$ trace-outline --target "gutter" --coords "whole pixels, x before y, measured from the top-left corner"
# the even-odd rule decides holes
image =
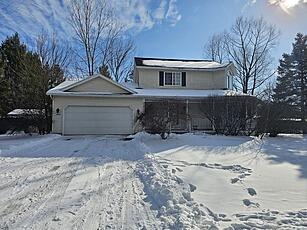
[[[210,72],[212,72],[224,70],[228,68],[233,63],[229,63],[228,65],[222,67],[210,68],[194,68],[178,67],[174,67],[156,66],[136,66],[136,69],[146,69],[163,70],[176,70],[185,71],[183,70],[189,71]]]

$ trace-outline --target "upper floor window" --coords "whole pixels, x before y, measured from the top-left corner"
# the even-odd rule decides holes
[[[181,72],[164,72],[164,81],[165,85],[167,85],[171,86],[172,85],[177,86],[181,86],[182,81],[181,78]]]
[[[228,72],[227,75],[227,89],[231,89],[232,91],[233,87],[233,78],[230,72]]]

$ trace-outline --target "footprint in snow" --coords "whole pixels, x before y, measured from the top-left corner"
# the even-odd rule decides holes
[[[177,167],[176,166],[176,170],[180,172],[183,172],[183,170]]]
[[[261,206],[257,203],[255,203],[251,201],[248,199],[244,199],[243,202],[244,205],[248,207],[251,207],[249,206],[253,207],[257,207]]]
[[[190,190],[192,192],[194,192],[195,191],[197,187],[195,185],[191,184],[189,184]]]
[[[247,188],[247,190],[250,196],[251,195],[252,196],[257,195],[256,190],[252,188]]]
[[[232,185],[233,184],[239,181],[239,178],[232,178],[231,181]]]

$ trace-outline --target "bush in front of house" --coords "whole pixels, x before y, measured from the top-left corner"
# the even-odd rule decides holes
[[[258,110],[258,113],[256,125],[256,135],[263,135],[268,133],[272,137],[276,137],[280,133],[300,133],[306,130],[307,122],[303,121],[299,118],[300,113],[296,107],[288,105],[284,103],[270,102],[262,102]]]
[[[215,132],[219,134],[236,136],[239,135],[251,135],[255,130],[255,118],[257,113],[257,109],[260,102],[256,97],[246,96],[212,96],[206,98],[202,100],[200,105],[200,109],[202,113],[210,122]]]
[[[142,115],[143,122],[142,120],[143,124],[147,132],[154,134],[159,134],[160,135],[162,139],[167,139],[168,136],[170,132],[170,118],[168,112],[168,102],[166,101],[162,101],[158,103],[146,103],[145,106],[145,113],[143,117]]]

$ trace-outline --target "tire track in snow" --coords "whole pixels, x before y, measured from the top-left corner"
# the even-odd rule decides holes
[[[34,157],[29,159],[25,158],[11,161],[4,163],[8,168],[15,167],[20,173],[15,181],[23,186],[15,188],[15,183],[8,187],[16,190],[8,199],[6,205],[0,207],[0,218],[6,221],[0,224],[0,228],[46,229],[159,229],[160,223],[156,218],[148,203],[144,201],[143,185],[135,174],[135,161],[116,160],[107,158],[115,154],[115,158],[127,153],[127,143],[122,144],[116,140],[117,148],[113,150],[112,146],[115,142],[111,139],[91,138],[73,140],[64,145],[66,153],[61,150],[64,140],[60,138],[45,146],[38,145],[20,150],[20,154],[31,153]],[[105,155],[99,148],[100,146],[111,151]],[[99,153],[93,152],[92,156],[87,154],[95,150]],[[59,155],[51,155],[59,151]],[[101,142],[96,146],[97,141]]]
[[[6,195],[9,194],[11,195],[5,198],[3,195],[0,204],[4,205],[13,193],[14,197],[15,196],[21,193],[29,186],[31,186],[30,182],[31,178],[29,180],[29,176],[30,177],[37,174],[43,167],[43,173],[46,173],[47,169],[55,165],[57,165],[60,160],[58,159],[50,161],[49,159],[49,161],[45,159],[32,159],[32,161],[28,162],[26,162],[23,166],[22,163],[16,168],[17,167],[11,167],[13,172],[9,172],[5,175],[11,179],[7,180],[5,177],[1,179],[6,182],[0,185],[0,194]],[[36,165],[35,169],[33,166]]]
[[[125,191],[123,201],[132,201],[127,203],[123,207],[127,208],[124,211],[125,215],[125,219],[128,223],[123,222],[122,228],[124,228],[130,224],[130,226],[134,224],[135,228],[142,229],[159,229],[160,224],[156,218],[154,214],[150,208],[150,204],[144,201],[145,197],[143,190],[143,185],[135,173],[136,163],[127,163],[127,168],[133,170],[129,179],[124,181],[125,187]]]
[[[32,217],[26,219],[25,225],[32,228],[37,229],[42,229],[42,227],[38,227],[38,228],[35,227],[36,225],[45,226],[45,229],[49,229],[48,227],[50,223],[50,222],[59,220],[58,219],[57,212],[58,212],[59,206],[69,184],[75,175],[78,170],[82,167],[81,163],[77,163],[73,169],[66,175],[65,173],[60,175],[57,180],[55,189],[53,191],[51,196],[43,203],[38,208],[31,216]],[[70,165],[75,162],[73,161],[71,162],[67,164]]]
[[[135,163],[130,163],[123,161],[108,162],[101,166],[97,166],[97,172],[95,180],[97,186],[90,189],[96,191],[83,205],[77,212],[70,228],[73,229],[153,229],[158,229],[159,223],[150,209],[149,204],[146,205],[141,196],[143,192],[141,183],[135,175],[134,171]]]
[[[63,191],[57,189],[62,185],[67,182],[74,172],[75,169],[66,170],[68,165],[75,160],[71,160],[65,164],[61,165],[62,170],[54,174],[50,175],[50,177],[39,181],[34,185],[32,182],[30,189],[25,188],[23,192],[14,196],[9,205],[4,211],[5,219],[8,220],[7,226],[11,226],[13,228],[25,228],[27,227],[31,229],[34,222],[40,221],[39,217],[39,213],[43,210],[47,211],[48,209],[46,206],[53,202],[57,197],[58,193]],[[64,179],[67,178],[67,180]]]
[[[47,164],[54,163],[54,159],[58,162],[59,169],[54,174],[48,170],[48,174],[29,183],[19,191],[14,193],[14,197],[8,200],[8,204],[0,216],[6,219],[6,222],[1,224],[5,226],[19,226],[23,227],[27,226],[31,227],[34,222],[39,223],[42,219],[37,219],[41,212],[45,212],[50,210],[50,205],[53,201],[61,198],[65,192],[65,187],[67,187],[78,167],[78,161],[72,156],[77,152],[73,152],[64,159],[55,158],[44,158],[42,162]],[[51,147],[57,146],[57,142],[48,144],[47,146],[39,146],[35,145],[34,155],[42,151],[42,153],[49,148],[55,149]],[[27,166],[33,166],[37,172],[41,172],[44,165],[38,164],[36,162],[36,158],[32,159]],[[91,142],[88,142],[83,149],[84,152],[89,147]],[[57,189],[62,186],[64,189]],[[33,212],[31,214],[31,210],[36,210]],[[86,139],[83,140],[86,144]],[[28,150],[23,151],[29,151],[33,149]]]
[[[74,158],[74,156],[77,152],[75,151],[67,157],[70,160],[65,168],[72,168],[67,175],[65,173],[60,175],[56,188],[53,192],[52,196],[42,204],[36,212],[36,214],[32,216],[32,220],[28,222],[28,226],[34,226],[38,225],[39,227],[36,229],[43,229],[41,228],[49,229],[53,221],[60,221],[60,219],[57,215],[61,206],[62,199],[64,198],[67,189],[69,185],[75,176],[77,172],[84,168],[84,161],[78,158]],[[88,142],[85,137],[84,142],[86,143],[84,147],[80,151],[86,153],[92,142],[96,142],[98,140],[95,140]]]

